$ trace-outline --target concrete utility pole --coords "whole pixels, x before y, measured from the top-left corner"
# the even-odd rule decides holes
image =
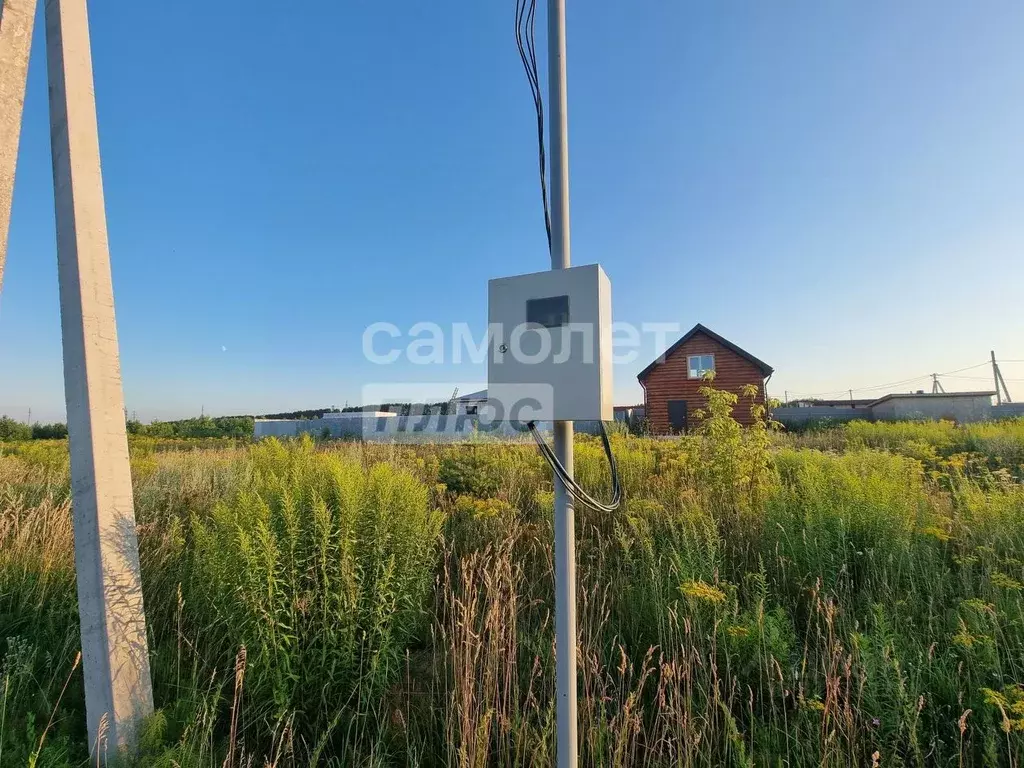
[[[75,549],[88,728],[91,747],[100,761],[133,744],[139,720],[153,712],[152,692],[115,317],[101,171],[86,0],[45,0],[45,18],[58,261],[66,399],[71,457]]]
[[[555,473],[555,573],[557,729],[557,768],[576,768],[578,761],[577,725],[577,692],[576,560],[573,500],[569,491]],[[549,138],[551,161],[551,191],[552,269],[570,268],[570,241],[565,0],[548,0],[549,86],[550,109],[549,122]],[[555,421],[554,426],[554,453],[571,478],[574,472],[573,423],[568,421]]]
[[[990,351],[997,400],[997,404],[1002,404],[1004,398],[1007,403],[1012,402],[1008,389],[1002,376],[1001,371],[996,360],[994,351]]]
[[[995,350],[993,349],[988,352],[992,355],[992,377],[995,381],[995,402],[996,406],[1001,406],[1002,402],[1002,396],[999,392],[999,367],[995,363]]]
[[[29,55],[37,0],[0,0],[0,290],[2,290],[8,240],[15,174],[25,94]]]

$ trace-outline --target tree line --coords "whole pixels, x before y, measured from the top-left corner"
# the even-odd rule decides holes
[[[204,416],[174,421],[155,421],[149,424],[144,424],[137,420],[131,419],[126,420],[126,427],[129,434],[134,435],[165,438],[214,438],[218,437],[243,439],[252,437],[254,429],[254,418],[250,416],[208,417]],[[33,440],[65,439],[68,435],[66,423],[43,424],[37,423],[29,424],[17,421],[5,415],[0,418],[0,442],[9,442]]]
[[[369,411],[387,411],[405,415],[447,414],[451,409],[451,402],[433,403],[388,403],[372,405],[301,410],[253,416],[248,415],[215,417],[203,416],[171,421],[156,421],[146,424],[131,418],[125,419],[128,434],[162,438],[226,438],[245,439],[253,436],[255,419],[318,419],[329,413]],[[68,436],[66,423],[23,423],[5,415],[0,417],[0,442],[64,439]]]
[[[0,441],[10,442],[37,439],[62,439],[67,437],[67,424],[59,423],[46,424],[37,422],[29,424],[17,421],[5,415],[0,418]]]

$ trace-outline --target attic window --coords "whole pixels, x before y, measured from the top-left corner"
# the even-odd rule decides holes
[[[715,371],[715,361],[713,353],[705,355],[694,355],[688,356],[688,375],[690,379],[696,379],[703,378],[706,373]]]

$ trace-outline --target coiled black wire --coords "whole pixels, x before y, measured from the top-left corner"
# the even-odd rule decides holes
[[[542,454],[548,462],[571,496],[578,502],[596,511],[608,513],[614,512],[620,507],[622,494],[620,480],[616,462],[604,422],[600,422],[601,437],[605,452],[609,462],[612,480],[612,499],[608,504],[598,501],[588,494],[570,475],[537,429],[535,423],[531,421],[528,426]]]

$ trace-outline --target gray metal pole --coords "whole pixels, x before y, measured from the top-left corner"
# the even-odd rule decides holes
[[[994,351],[993,349],[990,353],[997,401],[997,405],[1002,403],[1000,388],[999,373]]]
[[[578,762],[576,582],[574,511],[572,499],[565,485],[555,476],[555,573],[557,724],[557,768],[576,768]],[[548,0],[549,82],[549,138],[551,165],[551,187],[552,270],[570,267],[570,239],[565,6],[565,0]],[[573,441],[574,429],[571,421],[554,422],[554,449],[556,456],[572,477],[574,470]]]
[[[134,743],[140,721],[154,711],[129,460],[102,181],[86,0],[46,0],[45,11],[53,174],[54,181],[65,387],[70,445],[74,536],[89,744],[100,763]]]
[[[15,174],[22,120],[28,65],[37,0],[0,0],[0,291],[3,284]]]

